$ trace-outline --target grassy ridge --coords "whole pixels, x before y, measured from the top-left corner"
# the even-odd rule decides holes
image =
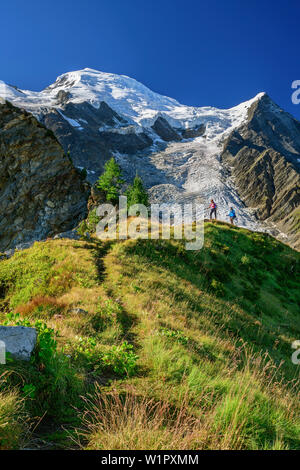
[[[7,363],[0,386],[3,402],[13,400],[19,405],[10,419],[0,417],[0,447],[19,447],[33,424],[33,416],[45,416],[38,428],[39,435],[58,446],[73,446],[96,449],[183,449],[222,448],[271,449],[300,448],[299,400],[299,368],[291,362],[291,343],[300,337],[299,254],[271,237],[222,224],[207,223],[205,229],[205,247],[198,252],[187,252],[182,242],[173,240],[157,241],[133,240],[114,242],[55,240],[40,243],[0,263],[1,323],[37,325],[40,343],[30,364]],[[1,426],[1,419],[18,428],[19,432]],[[68,433],[60,430],[62,424],[69,429]]]

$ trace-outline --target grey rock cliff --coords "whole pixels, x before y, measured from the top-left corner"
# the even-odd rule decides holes
[[[80,176],[64,152],[53,133],[42,125],[29,113],[2,101],[0,107],[0,252],[33,240],[40,240],[48,236],[71,229],[85,216],[89,190],[89,186],[81,180]]]

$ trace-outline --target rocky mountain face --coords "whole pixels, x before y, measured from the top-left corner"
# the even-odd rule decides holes
[[[257,217],[261,220],[275,223],[282,231],[290,234],[290,239],[296,246],[300,247],[299,233],[297,228],[298,210],[300,203],[300,123],[273,103],[266,94],[262,99],[252,105],[249,110],[247,121],[230,135],[226,141],[221,156],[222,162],[231,167],[231,171],[237,190],[248,207],[255,208]]]
[[[150,127],[146,128],[128,121],[116,113],[103,101],[96,109],[87,102],[75,104],[71,103],[62,104],[59,109],[42,110],[39,116],[40,121],[55,134],[66,152],[70,154],[76,166],[87,169],[89,181],[94,182],[103,171],[104,163],[114,153],[119,154],[134,155],[138,152],[151,148],[156,142],[180,142],[187,138],[193,138],[204,134],[205,130],[204,125],[183,129],[172,127],[164,117],[159,116]]]
[[[138,130],[125,119],[120,116],[109,107],[105,102],[101,102],[97,109],[87,102],[75,104],[68,102],[61,105],[60,109],[44,109],[39,114],[39,119],[47,128],[52,130],[65,151],[69,153],[77,167],[87,168],[89,180],[92,182],[95,181],[103,169],[104,164],[114,151],[123,152],[130,154],[148,147],[152,144],[152,140],[145,132]]]
[[[128,77],[105,73],[90,69],[84,69],[62,75],[51,85],[41,92],[33,92],[19,89],[0,82],[0,94],[15,105],[25,109],[33,114],[40,122],[53,131],[65,152],[69,152],[75,165],[87,169],[89,181],[93,183],[101,172],[105,161],[113,155],[122,167],[128,181],[132,180],[137,171],[143,179],[153,202],[178,203],[197,201],[207,206],[210,198],[214,198],[218,206],[218,218],[226,221],[230,205],[236,209],[239,225],[255,230],[266,230],[295,246],[299,246],[299,224],[300,123],[282,110],[265,94],[261,93],[252,99],[230,109],[185,106],[172,99],[153,92],[137,81]]]
[[[89,194],[89,185],[83,182],[78,172],[64,152],[53,133],[45,128],[32,114],[15,107],[10,103],[0,99],[0,248],[0,252],[34,240],[40,240],[55,233],[62,232],[74,227],[79,220],[85,216],[86,212],[87,199]]]

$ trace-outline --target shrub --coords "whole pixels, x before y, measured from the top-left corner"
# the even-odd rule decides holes
[[[241,261],[242,265],[247,266],[249,266],[251,262],[249,256],[245,255],[244,254],[241,258]]]
[[[186,345],[188,342],[188,337],[185,336],[181,331],[177,330],[176,331],[174,330],[163,328],[160,330],[160,334],[163,336],[174,339],[176,341],[181,344]]]
[[[97,360],[96,355],[96,340],[93,338],[88,337],[86,338],[78,337],[75,345],[72,345],[72,350],[71,355],[73,360],[76,361],[86,362],[88,364],[92,364]]]
[[[222,283],[214,279],[211,282],[211,290],[218,296],[223,296],[225,293],[225,289]]]
[[[83,220],[79,226],[78,230],[77,230],[80,235],[83,236],[87,233],[91,234],[95,233],[97,225],[100,220],[100,218],[96,213],[96,208],[89,212],[87,219]]]
[[[138,357],[132,350],[133,346],[124,341],[120,346],[112,346],[111,350],[106,353],[102,358],[104,365],[118,375],[122,376],[126,375],[130,376],[134,374],[136,370],[136,364]]]

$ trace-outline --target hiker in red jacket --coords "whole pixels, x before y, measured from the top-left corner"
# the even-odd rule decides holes
[[[211,220],[213,215],[214,215],[216,220],[217,218],[217,206],[213,199],[211,199],[211,202],[209,207],[210,209],[210,218]]]

